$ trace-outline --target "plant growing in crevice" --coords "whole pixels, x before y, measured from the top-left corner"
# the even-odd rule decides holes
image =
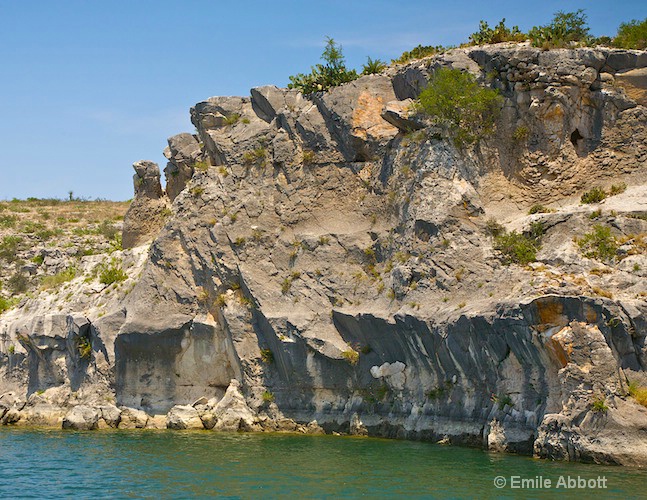
[[[79,336],[77,339],[76,345],[79,356],[82,359],[90,359],[92,351],[92,345],[90,339],[86,336]]]
[[[343,359],[347,362],[352,366],[354,366],[358,364],[360,355],[357,351],[351,348],[349,348],[341,353]]]
[[[233,113],[226,115],[223,119],[223,124],[226,126],[231,126],[235,124],[240,120],[241,116],[239,113]]]
[[[272,364],[274,361],[274,355],[272,351],[268,348],[264,348],[260,350],[261,356],[261,360],[266,364]]]
[[[602,396],[598,396],[594,397],[591,403],[591,410],[596,413],[605,413],[607,412],[609,408],[604,397]]]
[[[109,264],[104,264],[100,267],[99,278],[99,282],[102,284],[109,285],[120,282],[124,281],[129,277],[123,270],[120,264],[115,260],[117,259],[112,259]]]

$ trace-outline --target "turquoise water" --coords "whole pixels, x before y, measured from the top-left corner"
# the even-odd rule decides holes
[[[596,495],[620,498],[645,498],[647,474],[644,470],[542,461],[524,457],[488,453],[478,450],[416,442],[343,437],[266,434],[223,434],[207,432],[149,431],[113,431],[79,432],[1,428],[0,433],[0,498],[35,498],[76,497],[85,498],[126,497],[170,498],[205,497],[251,498],[284,497],[296,498],[413,497],[424,498],[489,497],[578,497]],[[494,488],[493,481],[496,476],[519,476],[528,480],[539,476],[557,483],[560,474],[590,479],[606,475],[608,488],[591,490]]]

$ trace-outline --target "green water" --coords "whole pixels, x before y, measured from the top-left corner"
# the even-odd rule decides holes
[[[207,432],[149,431],[115,431],[75,432],[2,428],[0,432],[0,498],[34,498],[77,497],[84,498],[125,497],[176,498],[199,497],[259,498],[276,497],[302,498],[405,497],[445,498],[470,497],[581,497],[595,495],[620,498],[645,498],[647,473],[643,470],[544,461],[510,455],[492,454],[477,450],[416,442],[327,436],[306,436],[270,434],[223,434]],[[586,478],[606,477],[608,489],[555,490],[495,488],[492,482],[496,476],[530,478],[541,476],[556,483],[561,475]]]

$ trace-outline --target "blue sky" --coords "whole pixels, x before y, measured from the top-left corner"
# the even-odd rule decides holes
[[[189,107],[212,95],[247,95],[251,87],[266,84],[287,85],[289,75],[308,71],[310,66],[318,62],[326,35],[341,43],[349,67],[360,68],[367,56],[389,60],[417,45],[457,44],[467,40],[482,18],[495,25],[502,17],[524,30],[550,21],[555,11],[585,8],[593,35],[614,34],[620,22],[646,18],[645,0],[605,1],[478,2],[474,1],[298,1],[103,0],[0,0],[0,69],[0,199],[36,197],[65,197],[71,189],[77,196],[121,200],[132,197],[132,162],[148,158],[165,167],[162,151],[169,136],[194,129],[189,120]]]

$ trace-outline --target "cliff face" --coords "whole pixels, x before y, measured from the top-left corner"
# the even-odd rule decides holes
[[[312,420],[329,430],[466,443],[547,457],[613,463],[647,463],[647,410],[631,396],[628,384],[647,385],[645,237],[647,230],[645,52],[592,49],[542,51],[522,45],[502,45],[457,50],[362,78],[311,98],[271,86],[252,89],[250,97],[210,98],[190,110],[197,135],[183,134],[169,139],[166,191],[173,215],[165,219],[166,196],[141,187],[124,224],[131,245],[139,244],[159,228],[136,286],[104,317],[85,310],[64,310],[51,328],[40,327],[52,317],[28,311],[41,297],[1,317],[2,327],[17,349],[11,354],[3,347],[2,383],[19,403],[6,404],[6,415],[27,420],[37,404],[57,406],[50,396],[98,382],[121,405],[167,416],[168,427],[201,426],[219,429],[292,429]],[[461,68],[499,90],[506,101],[494,135],[473,146],[458,150],[442,131],[408,108],[437,67]],[[531,232],[541,221],[544,234],[536,263],[505,265],[503,255],[493,247],[491,217],[510,230]],[[604,262],[578,244],[597,225],[609,228],[618,247]],[[76,339],[85,327],[92,342],[93,354],[76,364],[74,344],[55,356],[51,338]],[[624,181],[628,188],[596,205],[579,205],[579,196],[596,184],[607,189]],[[38,378],[40,367],[58,363],[66,358],[67,374],[55,380]],[[147,186],[157,186],[154,167],[135,169]],[[551,206],[551,212],[526,215],[535,203]],[[106,375],[99,382],[90,375],[101,365]],[[136,214],[154,213],[156,222]]]

